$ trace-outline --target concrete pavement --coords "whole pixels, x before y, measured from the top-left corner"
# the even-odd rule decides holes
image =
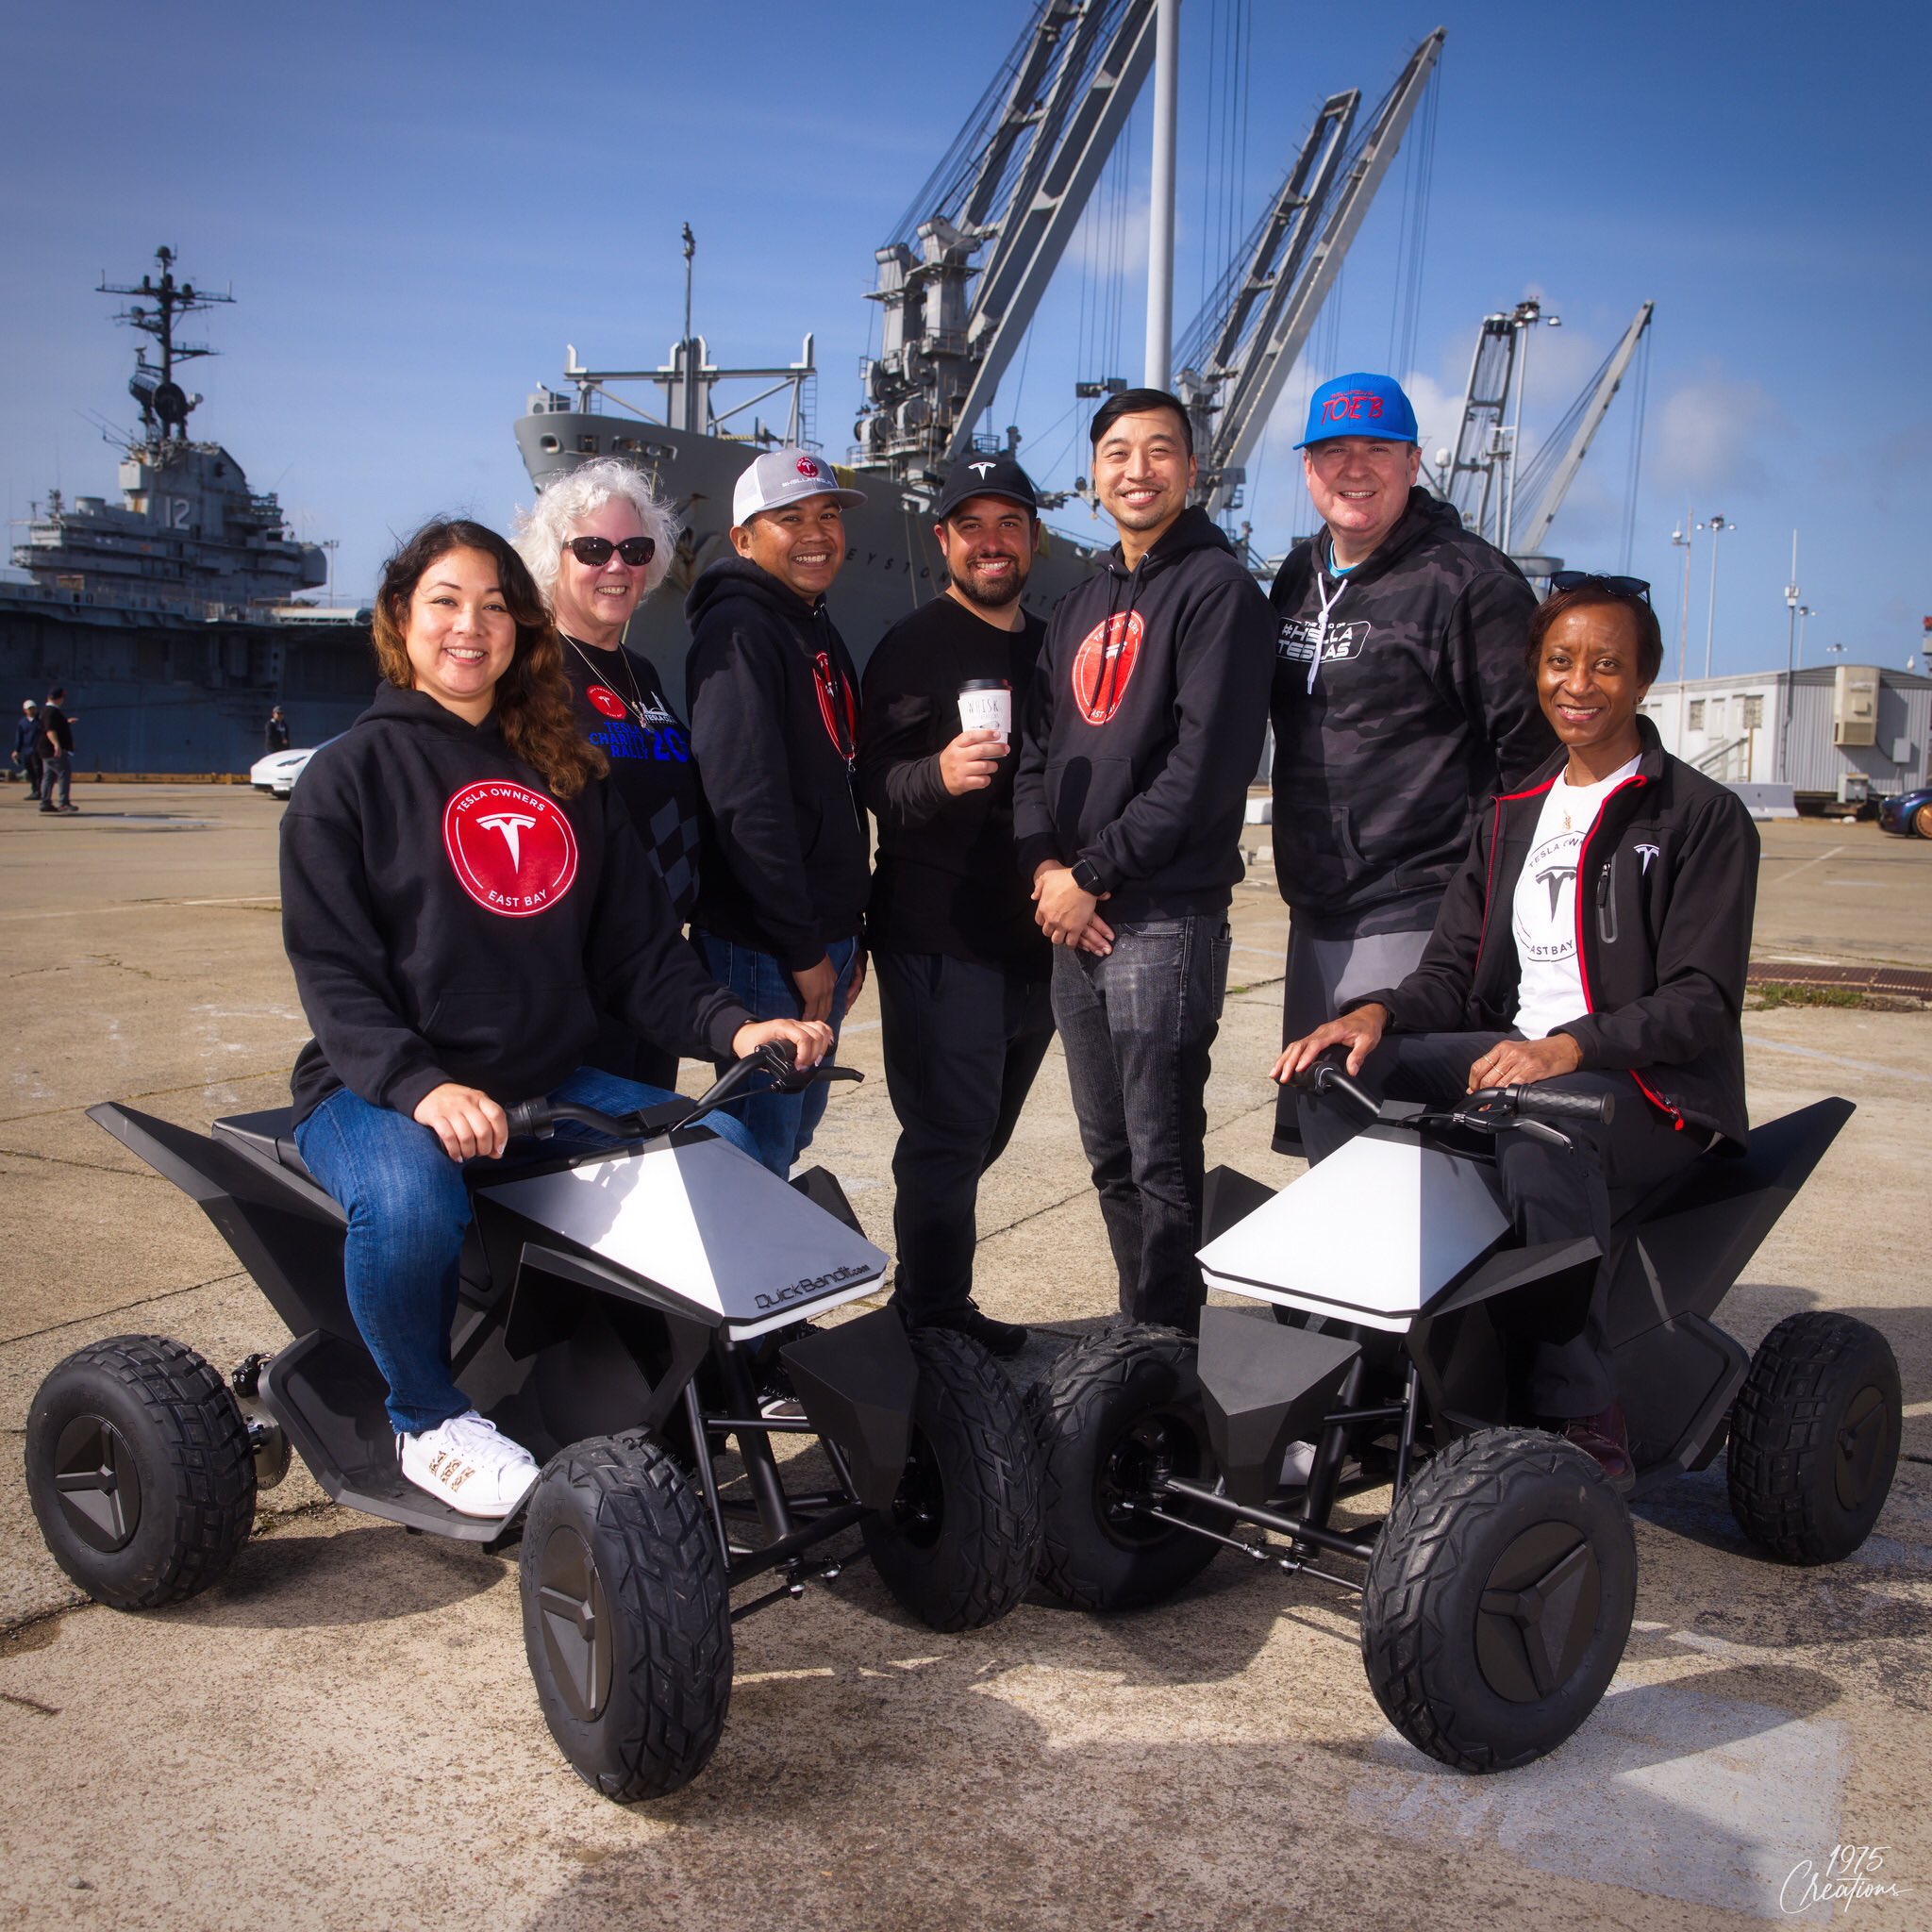
[[[1903,1895],[1851,1904],[1847,1923],[1923,1924],[1932,1891],[1925,1711],[1932,1703],[1932,1323],[1925,1307],[1927,1101],[1932,1101],[1932,1014],[1786,1008],[1746,1016],[1754,1115],[1761,1120],[1834,1091],[1860,1110],[1724,1308],[1747,1345],[1793,1308],[1842,1307],[1884,1327],[1905,1372],[1907,1455],[1877,1535],[1850,1563],[1792,1573],[1751,1557],[1730,1521],[1720,1469],[1640,1508],[1640,1624],[1610,1699],[1568,1746],[1524,1773],[1474,1781],[1429,1765],[1389,1734],[1361,1674],[1352,1604],[1336,1592],[1218,1563],[1178,1602],[1105,1623],[1035,1601],[989,1632],[941,1639],[908,1622],[866,1569],[740,1625],[732,1718],[708,1773],[677,1799],[624,1812],[581,1787],[547,1740],[524,1667],[512,1564],[343,1514],[299,1474],[273,1493],[230,1580],[190,1605],[135,1617],[85,1606],[40,1548],[20,1482],[20,1429],[39,1378],[81,1341],[119,1331],[173,1333],[224,1365],[279,1340],[274,1318],[196,1208],[80,1116],[107,1097],[189,1123],[280,1101],[302,1026],[275,919],[275,804],[226,788],[85,787],[82,818],[47,823],[0,789],[0,903],[9,909],[8,1048],[0,1080],[0,1229],[8,1259],[0,1312],[0,1782],[8,1821],[0,1924],[225,1926],[925,1926],[1728,1925],[1775,1920],[1836,1844],[1878,1845]],[[1057,1054],[982,1203],[981,1300],[1041,1327],[1028,1368],[1111,1309],[1113,1289]],[[1768,827],[1756,953],[1932,964],[1932,845],[1807,823]],[[1267,1151],[1285,914],[1263,866],[1238,900],[1233,984],[1209,1091],[1210,1158],[1274,1180],[1294,1172]],[[874,1077],[836,1096],[815,1155],[841,1175],[874,1239],[890,1236],[890,1121],[869,995],[844,1055]]]

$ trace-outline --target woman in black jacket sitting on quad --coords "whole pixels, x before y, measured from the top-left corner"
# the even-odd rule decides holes
[[[830,1046],[826,1026],[785,1020],[758,1023],[697,962],[625,809],[604,783],[605,758],[575,728],[558,639],[525,567],[506,540],[474,522],[427,525],[385,567],[372,630],[384,682],[369,710],[312,759],[282,822],[281,872],[285,943],[313,1035],[294,1067],[295,1137],[308,1169],[348,1212],[343,1265],[350,1312],[385,1379],[402,1474],[463,1514],[500,1518],[514,1508],[538,1474],[533,1458],[475,1413],[452,1378],[448,1345],[470,1206],[460,1166],[505,1153],[508,1104],[546,1095],[620,1115],[673,1096],[580,1064],[605,1010],[692,1057],[745,1056],[768,1041],[788,1040],[808,1067]],[[737,1120],[714,1113],[707,1124],[748,1152],[750,1139]]]
[[[1667,753],[1638,707],[1662,663],[1661,637],[1644,586],[1632,579],[1563,573],[1531,621],[1528,651],[1541,707],[1563,748],[1522,791],[1495,798],[1446,897],[1420,967],[1394,989],[1369,993],[1282,1052],[1274,1075],[1283,1082],[1337,1044],[1372,1091],[1401,1099],[1441,1102],[1482,1088],[1540,1082],[1619,1103],[1609,1124],[1564,1124],[1576,1154],[1513,1132],[1493,1141],[1502,1187],[1521,1239],[1531,1244],[1591,1234],[1608,1248],[1611,1190],[1656,1185],[1721,1139],[1741,1146],[1747,1134],[1740,1024],[1759,848],[1755,826],[1736,795]],[[1603,1269],[1589,1297],[1542,1308],[1530,1351],[1528,1400],[1589,1453],[1622,1485],[1633,1475],[1624,1418],[1602,1343]],[[1300,1106],[1304,1141],[1318,1160],[1360,1128],[1346,1103],[1305,1094]]]

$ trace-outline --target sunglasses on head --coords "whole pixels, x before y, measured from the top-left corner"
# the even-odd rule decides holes
[[[608,563],[614,551],[627,567],[641,568],[648,564],[655,556],[656,543],[653,538],[641,536],[614,542],[607,538],[595,536],[578,536],[567,541],[566,546],[579,562],[590,568],[600,568]]]
[[[1600,588],[1617,595],[1641,596],[1647,604],[1650,600],[1650,583],[1631,576],[1566,570],[1554,573],[1549,579],[1553,591],[1563,592],[1586,587]]]

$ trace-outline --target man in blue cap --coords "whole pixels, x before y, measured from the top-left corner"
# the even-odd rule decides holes
[[[1270,592],[1278,625],[1271,709],[1274,729],[1273,838],[1278,888],[1291,908],[1283,1042],[1303,1037],[1353,994],[1397,983],[1418,965],[1447,883],[1466,850],[1473,813],[1495,792],[1508,791],[1555,749],[1525,663],[1526,627],[1536,601],[1525,576],[1504,553],[1463,527],[1457,509],[1417,484],[1421,452],[1414,408],[1391,376],[1357,372],[1335,377],[1313,391],[1302,449],[1306,483],[1324,528],[1291,550]],[[1277,1152],[1301,1153],[1294,1096],[1285,1089],[1274,1140]]]

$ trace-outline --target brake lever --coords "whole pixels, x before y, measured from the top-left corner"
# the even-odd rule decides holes
[[[1518,1116],[1512,1124],[1514,1130],[1527,1135],[1545,1143],[1559,1146],[1573,1153],[1576,1151],[1575,1144],[1568,1135],[1561,1130],[1540,1120]]]

